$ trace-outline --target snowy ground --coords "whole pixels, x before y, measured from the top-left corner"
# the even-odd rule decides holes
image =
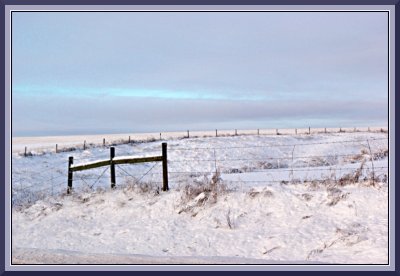
[[[187,137],[187,131],[180,132],[146,133],[107,134],[101,135],[86,135],[54,136],[32,137],[12,137],[12,153],[24,153],[26,146],[28,154],[30,152],[35,153],[44,151],[51,152],[55,152],[56,146],[57,143],[58,150],[67,150],[73,148],[77,148],[82,149],[85,141],[87,145],[103,145],[103,141],[107,145],[115,143],[127,142],[129,139],[137,141],[143,141],[160,140],[160,133],[161,135],[161,139],[178,139],[183,137]],[[217,130],[217,134],[215,131],[190,131],[189,133],[190,137],[213,137],[216,135],[221,136],[234,135],[235,133],[239,135],[254,135],[258,133],[260,135],[275,135],[278,130],[279,134],[289,135],[298,134],[307,134],[310,130],[311,134],[328,132],[326,133],[336,133],[340,131],[348,132],[350,133],[354,131],[365,131],[378,132],[382,130],[387,130],[387,128],[377,127],[360,127],[356,128],[328,128],[278,129],[238,130]]]
[[[109,148],[99,146],[59,154],[38,150],[28,158],[14,152],[12,159],[12,246],[14,263],[104,263],[105,259],[121,263],[314,263],[383,264],[388,262],[388,142],[387,133],[356,132],[303,135],[252,135],[179,139],[168,140],[168,164],[170,188],[169,192],[161,192],[162,172],[160,163],[148,163],[133,165],[116,165],[117,189],[111,191],[108,167],[74,173],[74,192],[66,196],[68,156],[74,156],[74,165],[109,158]],[[160,140],[152,142],[116,145],[116,156],[161,156]]]

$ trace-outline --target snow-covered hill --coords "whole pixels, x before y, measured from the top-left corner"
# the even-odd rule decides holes
[[[169,192],[161,192],[162,171],[159,163],[147,163],[135,165],[117,165],[117,188],[111,191],[107,167],[74,173],[74,192],[66,196],[68,156],[74,156],[74,164],[109,158],[109,147],[97,147],[69,152],[37,154],[29,157],[12,154],[12,238],[13,258],[16,263],[101,263],[105,256],[130,262],[161,263],[165,262],[180,263],[272,263],[276,262],[301,263],[319,262],[326,263],[382,263],[388,263],[388,143],[387,133],[347,133],[300,135],[256,135],[176,139],[168,140],[168,164],[170,188]],[[161,154],[160,140],[152,142],[116,145],[116,155],[152,156]]]

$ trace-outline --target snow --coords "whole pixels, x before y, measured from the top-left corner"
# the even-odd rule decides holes
[[[14,263],[104,263],[105,259],[112,263],[263,263],[299,263],[384,264],[388,262],[388,139],[386,133],[355,132],[302,135],[252,135],[179,139],[167,140],[168,148],[169,192],[161,192],[162,170],[160,162],[116,166],[118,188],[111,190],[108,167],[74,173],[73,193],[66,196],[68,156],[74,156],[76,165],[109,158],[109,148],[102,146],[68,152],[42,154],[26,157],[14,153],[12,159],[13,199],[12,218],[12,250]],[[160,140],[146,143],[116,145],[116,158],[123,156],[161,156]],[[361,167],[359,182],[340,185],[334,180],[344,179],[347,174],[353,175]],[[221,179],[215,184],[212,178],[217,170]],[[370,180],[373,165],[376,178],[375,183]],[[139,178],[142,184],[136,185]]]
[[[12,137],[12,153],[23,153],[26,146],[28,151],[39,152],[45,151],[54,153],[56,144],[58,145],[58,149],[69,148],[74,147],[79,149],[83,148],[84,141],[86,141],[86,146],[90,147],[90,145],[102,145],[104,138],[107,146],[113,143],[122,143],[123,141],[127,142],[130,136],[131,141],[151,141],[160,139],[160,133],[127,133],[123,134],[82,135],[56,136],[32,137]],[[180,132],[162,132],[161,138],[169,140],[187,137],[187,131]],[[215,137],[215,131],[190,131],[190,137]],[[237,130],[237,135],[252,135],[257,134],[257,130]],[[218,136],[220,137],[235,134],[235,130],[218,130]],[[259,129],[259,135],[273,134],[272,135],[276,134],[276,129]],[[279,129],[279,134],[294,134],[296,130],[292,129]],[[311,133],[322,133],[326,130],[322,128],[311,128]],[[383,128],[379,127],[370,127],[370,132],[378,132]],[[297,133],[300,134],[308,133],[308,128],[303,129],[297,129]],[[339,132],[339,128],[328,128],[326,132]],[[344,131],[350,132],[354,131],[354,128],[341,128]],[[357,131],[368,131],[367,127],[357,128]],[[382,129],[387,130],[387,128]]]

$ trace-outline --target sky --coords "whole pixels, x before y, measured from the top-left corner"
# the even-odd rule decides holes
[[[322,127],[385,126],[388,122],[388,13],[380,12],[126,12],[122,13],[108,12],[13,12],[12,18],[12,136],[33,136],[155,132],[196,130]]]

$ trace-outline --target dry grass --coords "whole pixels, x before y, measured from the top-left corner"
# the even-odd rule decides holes
[[[253,188],[248,192],[247,191],[247,195],[251,198],[253,198],[263,195],[261,196],[268,197],[272,197],[273,195],[272,191],[271,191],[267,188],[262,189],[264,190],[258,191]]]
[[[346,174],[340,178],[339,177],[338,184],[339,186],[343,186],[351,184],[358,183],[360,179],[360,177],[362,173],[363,168],[365,164],[366,160],[364,159],[361,163],[359,168],[354,171],[354,172]]]
[[[204,176],[203,180],[195,180],[192,184],[188,184],[184,186],[181,190],[180,206],[182,206],[178,212],[178,213],[192,211],[194,208],[204,206],[208,204],[214,204],[218,201],[218,197],[229,191],[227,185],[223,183],[220,177],[220,172],[216,171],[211,178]]]
[[[236,227],[234,218],[231,213],[231,211],[229,208],[228,211],[226,215],[227,224],[229,228],[230,229],[234,229]]]
[[[308,260],[317,255],[322,253],[326,250],[338,244],[341,244],[347,247],[351,247],[368,239],[365,235],[365,233],[370,230],[366,227],[358,223],[353,223],[344,228],[336,228],[333,240],[325,242],[320,248],[317,248],[310,251],[306,258]]]
[[[158,184],[151,182],[139,181],[133,178],[129,178],[127,179],[126,179],[124,184],[120,187],[124,190],[122,191],[126,194],[132,192],[142,194],[159,195],[160,191],[160,188]]]
[[[346,199],[350,193],[345,193],[341,190],[335,187],[331,187],[327,189],[328,196],[327,196],[329,200],[327,204],[328,206],[332,206],[336,205],[339,201]]]

